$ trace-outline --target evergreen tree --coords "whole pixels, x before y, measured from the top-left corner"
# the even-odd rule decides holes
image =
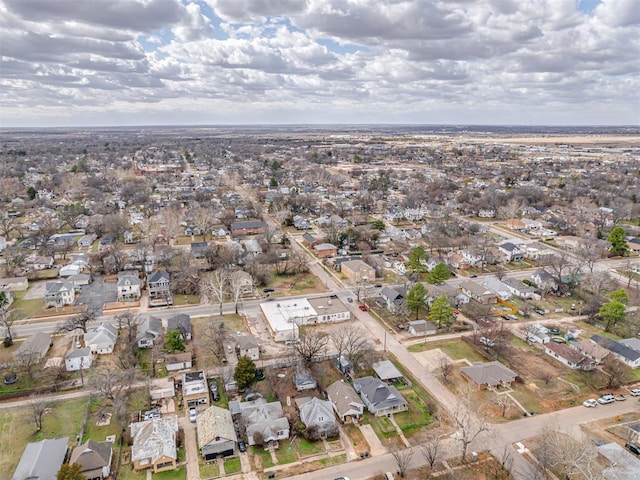
[[[178,330],[172,330],[167,333],[165,339],[165,351],[169,353],[180,352],[185,352],[186,348],[185,344],[180,331]]]
[[[257,369],[254,361],[247,356],[242,356],[238,361],[234,373],[234,379],[238,383],[238,387],[241,389],[247,388],[256,382],[256,373]]]
[[[61,467],[56,476],[56,480],[85,480],[85,476],[82,472],[82,466],[76,463],[71,464],[65,463]]]
[[[416,315],[416,321],[419,317],[420,309],[427,307],[428,294],[427,290],[422,283],[418,282],[411,289],[407,294],[406,299],[407,305],[410,310],[415,311]]]
[[[625,230],[621,227],[615,227],[610,233],[607,240],[610,245],[610,250],[613,255],[619,256],[623,256],[627,253],[628,249],[627,242],[625,238]]]
[[[426,271],[426,265],[424,264],[428,258],[427,253],[423,247],[419,246],[414,248],[410,251],[408,260],[405,264],[412,272],[417,273],[422,273]]]
[[[436,285],[444,283],[450,277],[451,273],[447,266],[442,263],[438,263],[434,268],[427,276],[427,281],[432,284],[436,284]]]
[[[444,295],[440,295],[432,303],[428,317],[429,321],[435,324],[439,328],[448,327],[452,322],[454,315],[454,310],[448,297]]]

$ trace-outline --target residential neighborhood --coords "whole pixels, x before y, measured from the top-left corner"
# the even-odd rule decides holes
[[[619,133],[614,142],[600,134],[550,137],[526,132],[487,136],[471,133],[415,135],[408,131],[348,130],[340,134],[311,129],[293,133],[203,130],[194,135],[166,130],[97,134],[33,132],[14,137],[4,134],[0,258],[0,377],[1,470],[14,480],[55,478],[57,472],[76,467],[86,479],[293,479],[484,478],[630,478],[640,455],[640,210],[637,169],[640,147]]]

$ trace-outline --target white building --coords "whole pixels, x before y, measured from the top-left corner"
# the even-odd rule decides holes
[[[78,371],[81,369],[89,369],[92,364],[92,353],[90,348],[84,348],[80,349],[69,350],[66,354],[65,357],[65,362],[66,370],[70,372],[73,371]]]

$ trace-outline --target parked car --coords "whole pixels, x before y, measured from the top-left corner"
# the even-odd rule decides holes
[[[593,408],[593,407],[597,407],[598,403],[595,399],[588,399],[583,402],[583,406]]]
[[[264,370],[258,369],[256,372],[256,379],[260,381],[265,379],[265,375]]]
[[[637,455],[640,455],[640,446],[630,442],[629,442],[625,444],[625,447],[631,451],[633,453]]]
[[[560,329],[556,327],[551,327],[548,329],[550,334],[555,335],[559,335],[560,333]]]
[[[194,423],[196,422],[197,412],[196,408],[190,408],[189,411],[189,418],[190,422]]]
[[[495,342],[489,338],[485,337],[480,337],[479,341],[484,345],[485,345],[488,347],[495,347]]]
[[[263,291],[265,293],[272,293],[276,291],[272,288],[264,288]]]
[[[368,310],[366,306],[367,305],[359,305],[359,309],[362,311],[366,311]]]
[[[545,310],[540,308],[536,308],[535,307],[534,312],[540,315],[544,315],[548,312]]]
[[[625,401],[627,399],[625,395],[623,394],[618,394],[616,395],[615,396],[615,401]]]
[[[606,395],[602,395],[598,400],[598,403],[603,404],[609,404],[614,402],[615,401],[615,397],[613,395],[609,394],[604,394]]]
[[[377,288],[381,288],[382,286],[382,284],[381,284],[377,283],[379,284],[375,284],[376,289]]]
[[[637,397],[635,396],[640,396],[640,389],[631,389],[630,392],[631,396]]]
[[[350,303],[353,303],[353,298],[351,297],[347,297],[347,301]]]
[[[18,380],[18,375],[15,373],[11,373],[7,375],[6,375],[3,380],[3,383],[7,385],[15,384]]]
[[[218,385],[217,380],[211,380],[209,386],[210,386],[210,390],[212,393],[217,392],[218,392]]]
[[[212,397],[214,402],[218,402],[220,400],[220,396],[218,392],[217,391],[212,393]]]
[[[246,447],[246,443],[242,440],[241,439],[238,443],[238,448],[240,452],[246,452],[247,448]]]

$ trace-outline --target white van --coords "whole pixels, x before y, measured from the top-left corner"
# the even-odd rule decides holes
[[[394,477],[392,473],[390,472],[386,472],[385,475],[385,480],[394,480]]]

